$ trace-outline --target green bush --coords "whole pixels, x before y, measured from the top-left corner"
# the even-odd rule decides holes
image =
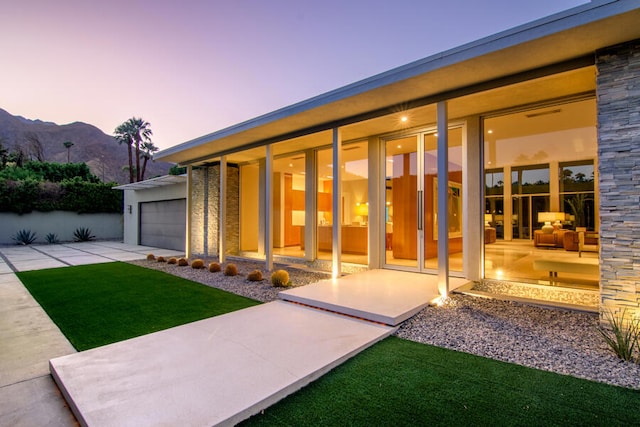
[[[55,210],[74,211],[80,213],[121,213],[123,204],[123,192],[111,189],[118,183],[101,183],[98,178],[91,173],[87,165],[83,163],[71,164],[60,164],[45,162],[28,162],[22,167],[8,166],[0,171],[0,212],[28,213],[34,210],[45,212]]]

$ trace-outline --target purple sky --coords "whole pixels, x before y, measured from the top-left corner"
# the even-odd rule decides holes
[[[22,0],[4,3],[0,9],[0,107],[16,115],[64,124],[76,121],[89,122],[110,135],[116,126],[133,115],[142,117],[151,123],[156,146],[166,148],[427,56],[587,2],[583,0],[540,0],[528,2],[509,0],[489,0],[478,2],[468,0],[422,1],[386,0],[98,0]]]

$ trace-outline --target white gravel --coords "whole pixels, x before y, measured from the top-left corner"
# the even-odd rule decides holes
[[[620,360],[611,352],[596,328],[598,321],[598,314],[534,306],[513,302],[459,295],[453,295],[448,304],[441,307],[428,307],[401,325],[395,335],[402,338],[534,368],[640,390],[640,365]],[[237,265],[241,275],[230,277],[222,274],[148,261],[133,261],[138,265],[159,270],[264,302],[275,301],[282,288],[274,288],[269,281],[271,273],[264,269],[264,262],[231,259],[227,261]],[[294,286],[301,286],[331,277],[326,273],[275,264],[274,269],[284,268],[288,271]],[[262,270],[265,279],[261,282],[249,282],[245,276],[254,269]]]

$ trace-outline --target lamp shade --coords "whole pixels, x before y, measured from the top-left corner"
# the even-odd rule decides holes
[[[556,220],[556,213],[554,212],[538,212],[538,222],[544,223],[548,222],[551,223],[551,222]]]
[[[357,203],[356,206],[355,211],[356,215],[361,216],[368,216],[368,204],[366,203]]]

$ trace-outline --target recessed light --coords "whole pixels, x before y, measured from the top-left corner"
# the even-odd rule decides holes
[[[408,117],[406,116],[402,116],[400,120],[402,121],[400,122],[406,122],[408,121]]]
[[[397,145],[398,150],[399,149],[403,147],[399,144],[400,145]]]
[[[492,134],[493,132],[493,130],[489,129],[488,132],[488,134]]]

